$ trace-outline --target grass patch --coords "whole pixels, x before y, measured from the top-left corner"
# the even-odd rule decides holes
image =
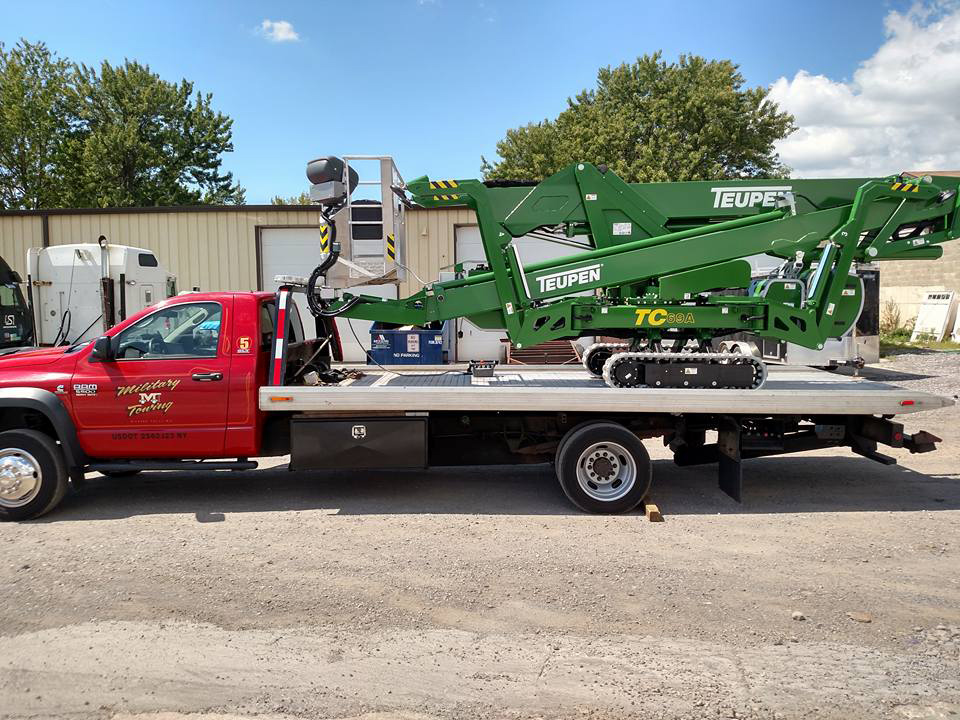
[[[911,350],[922,350],[946,352],[960,352],[960,343],[948,340],[938,341],[918,339],[915,343],[910,341],[911,330],[900,328],[890,332],[880,334],[880,353],[881,357]]]

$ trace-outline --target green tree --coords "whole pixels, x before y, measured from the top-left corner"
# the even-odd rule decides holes
[[[278,195],[273,197],[270,204],[282,206],[287,205],[312,205],[308,192],[303,192],[298,195],[285,198]]]
[[[244,191],[234,183],[231,172],[222,172],[222,154],[232,151],[232,119],[212,109],[212,95],[193,92],[193,83],[183,80],[178,84],[164,81],[146,66],[129,60],[117,68],[103,61],[99,73],[85,66],[80,68],[70,103],[76,118],[77,129],[69,146],[68,170],[71,176],[69,203],[75,206],[145,206],[243,203]]]
[[[774,143],[794,131],[793,117],[767,98],[767,88],[744,88],[745,82],[736,65],[727,60],[709,61],[697,56],[682,55],[676,63],[665,63],[660,52],[640,57],[635,63],[599,69],[596,89],[581,91],[555,120],[547,120],[507,131],[506,137],[497,143],[498,162],[491,163],[482,157],[482,171],[487,179],[542,179],[575,161],[605,163],[627,182],[641,182],[786,177],[789,173],[774,150]]]
[[[42,43],[32,44],[22,40],[7,52],[0,43],[0,208],[29,209],[62,206],[64,191],[64,178],[59,171],[71,128],[66,102],[75,74],[72,64],[58,58]]]

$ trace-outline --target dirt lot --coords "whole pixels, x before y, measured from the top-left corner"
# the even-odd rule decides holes
[[[908,429],[923,427],[946,439],[941,451],[920,457],[898,452],[899,466],[885,467],[840,451],[749,461],[743,506],[718,491],[713,468],[676,468],[656,444],[655,497],[667,520],[654,525],[639,516],[595,517],[572,512],[547,467],[298,475],[280,468],[235,475],[191,476],[155,473],[132,479],[98,479],[42,522],[0,525],[0,717],[5,718],[397,718],[943,718],[960,716],[960,411],[952,408],[908,419]],[[872,375],[953,396],[960,390],[960,355],[905,355],[884,363]]]

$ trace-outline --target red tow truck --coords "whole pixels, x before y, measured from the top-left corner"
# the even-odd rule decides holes
[[[433,465],[554,462],[562,489],[576,506],[591,512],[623,512],[638,506],[650,488],[653,466],[641,440],[662,436],[679,464],[718,463],[721,489],[740,500],[742,459],[842,445],[881,463],[893,460],[877,452],[878,443],[925,453],[940,440],[926,432],[907,434],[892,416],[950,405],[951,399],[805,368],[772,368],[767,384],[759,390],[613,389],[581,370],[506,366],[490,377],[458,367],[336,369],[341,354],[335,324],[328,318],[316,321],[317,338],[306,338],[292,295],[298,288],[288,286],[275,293],[193,293],[177,296],[132,316],[95,341],[70,347],[43,348],[0,358],[0,520],[34,519],[56,507],[72,484],[79,486],[89,471],[121,476],[149,470],[252,470],[258,466],[250,457],[291,455],[291,470],[394,467],[423,468]],[[717,432],[717,442],[706,442],[709,431]]]

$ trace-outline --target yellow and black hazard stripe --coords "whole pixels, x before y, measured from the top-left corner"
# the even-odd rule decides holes
[[[905,183],[897,182],[891,185],[891,190],[895,191],[906,192],[919,192],[919,184],[913,183]]]
[[[321,252],[325,253],[329,252],[330,244],[330,226],[325,224],[320,226],[320,248]]]
[[[386,255],[389,261],[396,261],[396,248],[394,234],[390,233],[392,234],[388,234],[386,244]]]
[[[433,198],[434,201],[438,201],[442,200],[446,201],[451,200],[458,200],[460,195],[454,194],[452,195],[434,195]]]
[[[458,188],[458,183],[454,180],[437,180],[429,183],[430,189],[443,189]]]

